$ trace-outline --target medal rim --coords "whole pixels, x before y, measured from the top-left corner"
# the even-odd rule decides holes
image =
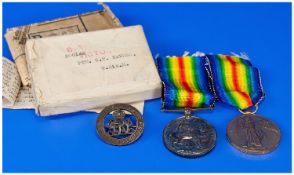
[[[112,145],[119,146],[128,145],[138,140],[142,134],[144,129],[144,122],[142,114],[134,107],[128,104],[124,104],[118,103],[116,104],[110,105],[105,107],[99,114],[96,120],[96,130],[97,134],[101,137],[103,141],[107,143]],[[106,133],[105,128],[104,121],[107,115],[114,111],[115,110],[122,110],[130,112],[136,119],[136,130],[129,136],[125,138],[119,139],[111,137],[110,135]]]
[[[231,120],[227,126],[226,133],[226,137],[228,141],[234,148],[243,153],[253,155],[261,155],[268,154],[272,152],[277,149],[277,148],[280,144],[281,138],[281,133],[280,129],[277,124],[275,124],[272,120],[267,118],[260,115],[254,114],[243,114],[241,115],[240,115]],[[265,149],[262,151],[255,150],[251,149],[244,148],[234,143],[230,137],[229,131],[231,130],[232,124],[235,120],[237,120],[242,117],[250,117],[245,115],[250,115],[270,121],[275,127],[276,128],[277,128],[279,133],[279,137],[276,144],[272,146],[267,149]]]
[[[163,131],[163,136],[162,136],[165,147],[171,152],[176,155],[181,156],[179,157],[190,158],[196,158],[201,157],[207,154],[213,150],[215,148],[216,144],[217,135],[215,127],[212,125],[206,120],[196,116],[189,116],[190,118],[194,118],[199,119],[206,123],[212,128],[214,135],[213,140],[213,144],[207,149],[205,149],[205,151],[198,152],[194,154],[182,154],[178,152],[175,150],[171,149],[170,145],[169,147],[168,145],[165,140],[166,140],[165,137],[166,134],[165,134],[168,127],[169,126],[174,122],[178,120],[185,119],[187,116],[184,115],[184,116],[179,117],[169,122],[165,127]]]

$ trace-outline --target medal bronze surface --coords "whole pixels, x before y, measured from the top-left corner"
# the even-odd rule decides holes
[[[274,150],[278,145],[280,141],[281,134],[279,128],[270,120],[258,115],[252,114],[244,114],[232,120],[229,124],[227,130],[227,136],[230,143],[236,148],[242,152],[250,154],[265,154],[270,152]]]
[[[97,119],[96,124],[96,129],[98,134],[106,143],[114,145],[127,145],[132,143],[136,141],[140,137],[143,132],[144,128],[144,124],[142,115],[137,109],[130,105],[126,104],[115,104],[106,107],[102,110]],[[129,112],[132,115],[126,115],[125,111]]]
[[[201,156],[206,154],[214,148],[216,140],[216,132],[213,126],[212,126],[205,120],[189,115],[185,115],[174,120],[167,125],[164,130],[163,137],[164,143],[167,148],[172,152],[180,156],[184,157],[193,158]]]

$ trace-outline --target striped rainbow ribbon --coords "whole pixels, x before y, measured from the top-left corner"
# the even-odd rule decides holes
[[[238,108],[242,110],[251,107],[257,103],[259,103],[264,96],[265,95],[261,83],[260,74],[258,69],[252,66],[250,61],[243,59],[237,56],[230,56],[218,54],[219,55],[207,55],[210,63],[212,73],[214,88],[218,99],[223,102],[230,105]]]
[[[170,109],[193,108],[203,108],[212,107],[215,98],[210,89],[210,85],[208,77],[208,73],[206,67],[207,60],[205,57],[185,56],[178,57],[173,55],[172,57],[158,58],[158,67],[159,73],[161,78],[164,83],[163,102],[163,109],[172,110]]]

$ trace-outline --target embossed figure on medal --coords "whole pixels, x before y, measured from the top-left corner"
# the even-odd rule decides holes
[[[199,56],[168,56],[164,58],[158,58],[158,68],[163,84],[162,111],[184,111],[185,115],[170,122],[165,128],[163,132],[163,141],[168,150],[180,156],[192,158],[202,156],[208,153],[214,148],[216,140],[216,132],[213,126],[212,126],[205,120],[191,115],[192,110],[200,110],[211,109],[214,107],[215,97],[211,77],[209,73],[210,70],[208,61],[205,57]]]
[[[191,116],[191,110],[185,109],[185,115],[174,120],[165,127],[164,132],[163,139],[166,147],[172,152],[178,155],[185,157],[190,157],[190,158],[202,156],[206,154],[214,148],[216,140],[216,133],[214,128],[205,120],[201,119],[197,117]]]
[[[230,122],[227,128],[227,136],[229,141],[234,147],[242,152],[250,154],[265,154],[274,150],[279,144],[281,135],[278,127],[270,120],[264,117],[255,114],[257,111],[259,105],[265,96],[264,90],[261,81],[260,71],[250,63],[247,55],[240,56],[238,55],[223,55],[219,54],[217,55],[206,55],[210,61],[212,69],[211,73],[215,83],[214,84],[216,90],[216,94],[219,100],[224,103],[232,106],[238,109],[242,115],[238,116]],[[252,111],[247,111],[252,108],[256,108]]]

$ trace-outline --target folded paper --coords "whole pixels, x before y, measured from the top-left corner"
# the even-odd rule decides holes
[[[19,27],[16,27],[8,29],[5,35],[10,50],[15,63],[3,57],[3,82],[2,86],[3,96],[3,108],[20,109],[29,109],[34,108],[35,101],[31,91],[31,83],[29,74],[27,68],[27,63],[25,49],[26,40],[34,38],[41,38],[65,35],[99,30],[122,27],[122,25],[117,17],[114,15],[109,7],[103,3],[99,3],[103,6],[103,9],[78,15],[42,22]],[[130,103],[135,107],[143,114],[144,101],[139,101],[141,102]],[[88,110],[94,112],[101,112],[101,107]]]
[[[121,27],[121,23],[111,11],[108,6],[102,3],[103,8],[105,9],[96,11],[73,16],[43,22],[39,23],[32,24],[25,26],[12,28],[7,30],[5,37],[9,46],[10,50],[19,72],[21,79],[23,85],[26,86],[30,85],[30,81],[28,73],[27,66],[25,50],[25,44],[27,39],[36,38],[41,38],[53,36],[57,36],[85,32],[105,29]]]
[[[2,85],[2,94],[3,108],[14,109],[34,109],[35,107],[35,101],[31,91],[31,88],[27,86],[22,86],[19,74],[16,66],[15,63],[4,57],[3,56],[2,63],[2,78],[3,76]],[[143,113],[144,106],[144,102],[137,102],[135,103],[129,103],[136,108],[142,113]],[[100,113],[101,112],[103,108],[96,108],[92,109],[86,110],[87,112],[91,112]]]
[[[39,115],[44,116],[78,111],[101,107],[115,103],[129,103],[136,102],[148,99],[152,99],[161,97],[161,82],[142,28],[141,26],[127,27],[69,35],[27,40],[26,49],[28,68],[32,83],[32,90],[36,103],[36,111]]]

